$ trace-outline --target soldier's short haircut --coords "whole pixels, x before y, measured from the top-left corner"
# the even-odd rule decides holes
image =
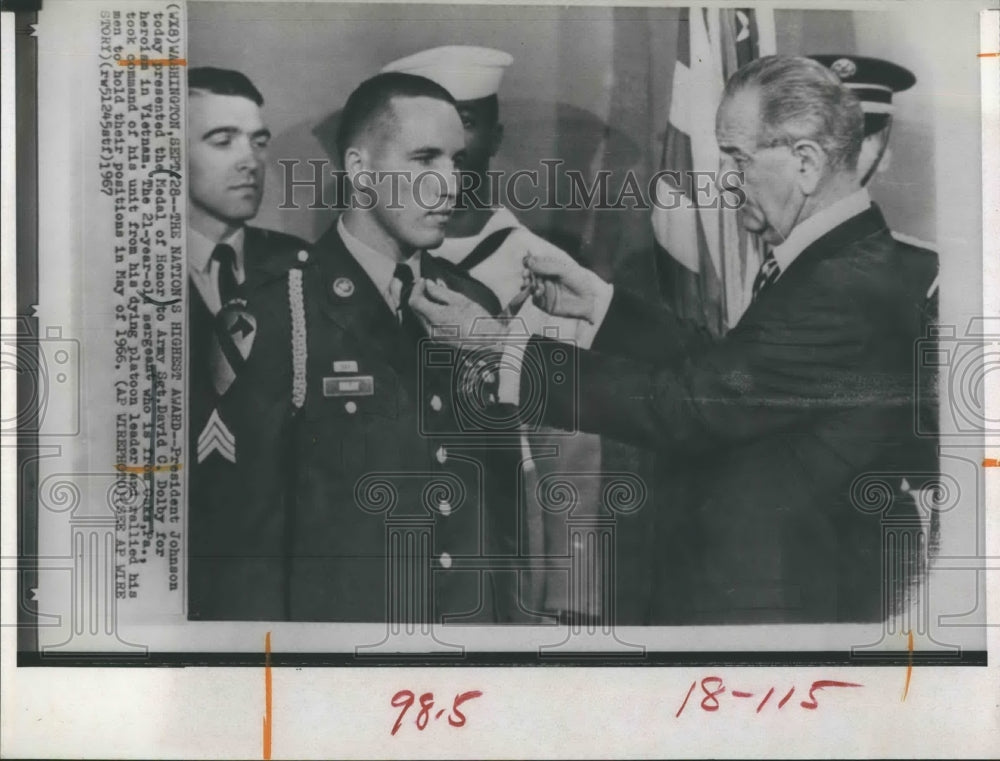
[[[794,144],[799,139],[814,139],[823,149],[834,168],[855,169],[864,135],[864,116],[858,97],[848,88],[843,86],[838,76],[821,64],[808,58],[788,56],[766,56],[755,60],[735,72],[727,83],[723,97],[729,97],[740,91],[755,88],[759,91],[760,123],[758,127],[758,146],[765,147]]]
[[[252,101],[258,106],[262,106],[264,101],[260,92],[246,76],[239,71],[210,67],[197,67],[188,70],[188,88],[207,91],[214,94],[244,97]]]
[[[391,102],[393,98],[406,97],[426,97],[443,101],[454,106],[456,102],[447,90],[431,80],[421,76],[398,72],[386,72],[377,75],[361,83],[350,95],[341,113],[336,139],[339,160],[343,162],[345,153],[365,131],[373,127],[378,120],[391,113]]]

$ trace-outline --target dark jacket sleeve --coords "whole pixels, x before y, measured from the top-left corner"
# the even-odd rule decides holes
[[[643,360],[660,365],[671,364],[710,345],[711,336],[706,329],[691,321],[680,318],[664,304],[653,304],[626,290],[616,287],[607,313],[594,339],[593,347],[595,351]]]
[[[845,309],[840,293],[814,293],[796,320],[789,320],[785,311],[762,315],[703,350],[669,363],[615,356],[600,350],[586,351],[545,339],[533,339],[528,348],[528,363],[537,369],[534,389],[528,373],[522,373],[522,405],[541,389],[545,424],[593,432],[654,449],[699,453],[764,436],[776,431],[813,422],[817,416],[870,405],[910,404],[912,379],[898,360],[880,357],[879,342],[872,340],[870,323],[859,310]],[[657,340],[670,343],[670,333]],[[537,372],[545,374],[538,384]]]

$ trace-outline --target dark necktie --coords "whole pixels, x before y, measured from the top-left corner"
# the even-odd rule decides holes
[[[414,286],[414,277],[413,272],[409,265],[402,263],[396,265],[394,272],[394,279],[398,280],[402,283],[399,298],[396,310],[397,316],[401,323],[407,320],[410,312],[408,303]]]
[[[240,289],[236,277],[235,267],[236,263],[236,253],[232,247],[221,242],[213,250],[212,257],[218,264],[218,288],[221,306],[225,307],[238,298],[240,293]]]
[[[218,291],[222,307],[216,315],[209,359],[215,391],[220,396],[226,393],[238,375],[248,358],[254,342],[256,331],[256,320],[247,309],[246,301],[242,297],[242,290],[236,279],[235,266],[236,255],[234,249],[226,244],[218,244],[212,252],[212,257],[218,264]]]
[[[417,341],[425,335],[422,325],[410,307],[409,302],[414,284],[414,275],[410,266],[405,263],[398,263],[394,271],[394,279],[399,280],[401,285],[396,312],[399,323],[402,329],[402,334],[410,341]]]
[[[780,268],[770,247],[766,247],[763,261],[753,283],[752,290],[752,301],[756,302],[760,294],[777,280],[781,272]]]

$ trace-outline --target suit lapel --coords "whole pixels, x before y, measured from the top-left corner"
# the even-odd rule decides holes
[[[873,204],[868,209],[836,226],[804,249],[791,263],[775,282],[770,286],[758,301],[752,303],[740,318],[738,326],[750,321],[758,314],[761,308],[781,297],[782,293],[788,289],[797,287],[798,280],[809,271],[809,264],[873,235],[889,232],[884,219],[877,205]]]
[[[872,204],[868,209],[836,226],[804,249],[787,268],[787,272],[806,268],[806,263],[817,258],[822,258],[825,254],[840,250],[874,234],[888,232],[884,218],[876,205]]]

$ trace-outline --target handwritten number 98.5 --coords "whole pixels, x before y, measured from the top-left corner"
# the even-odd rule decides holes
[[[401,709],[390,735],[395,735],[400,728],[407,712],[417,700],[420,706],[415,722],[418,730],[424,730],[432,717],[436,720],[442,717],[447,709],[441,708],[433,713],[434,703],[433,693],[427,692],[420,695],[419,700],[411,690],[399,690],[391,699],[391,705]],[[454,727],[463,727],[466,722],[466,717],[459,708],[464,703],[469,700],[480,697],[483,692],[476,690],[457,694],[452,702],[451,712],[447,717],[448,723]]]

